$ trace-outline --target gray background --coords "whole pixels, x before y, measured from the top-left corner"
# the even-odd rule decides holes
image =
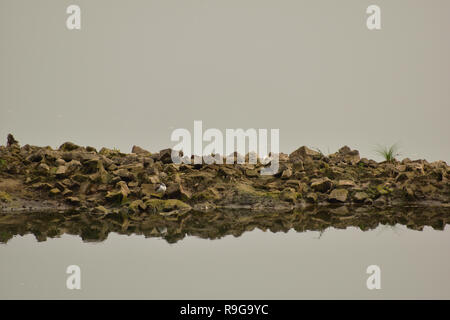
[[[400,143],[403,157],[450,160],[450,107],[450,46],[448,41],[450,2],[446,0],[421,1],[411,0],[384,1],[380,0],[313,1],[285,0],[161,0],[157,1],[77,0],[0,0],[0,138],[12,131],[22,143],[57,146],[68,140],[84,145],[116,147],[128,153],[134,143],[155,152],[171,145],[170,134],[175,127],[192,129],[194,120],[203,120],[204,128],[280,128],[280,151],[289,152],[302,145],[319,148],[326,154],[346,144],[361,151],[362,156],[378,159],[373,150],[377,144]],[[371,4],[380,5],[382,12],[382,31],[369,31],[366,27],[366,7]],[[66,30],[66,7],[76,3],[81,7],[82,28],[79,32]]]

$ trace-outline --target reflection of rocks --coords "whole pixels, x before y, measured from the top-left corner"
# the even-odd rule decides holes
[[[293,229],[299,232],[310,231],[323,231],[329,227],[344,229],[348,227],[357,227],[364,231],[373,229],[380,225],[406,225],[409,229],[422,230],[426,225],[441,231],[450,221],[450,207],[424,208],[395,208],[380,210],[372,209],[368,207],[355,207],[341,206],[325,208],[317,207],[302,211],[296,211],[282,214],[276,213],[262,213],[238,210],[230,211],[190,212],[186,214],[174,210],[179,204],[174,203],[167,215],[141,213],[140,209],[145,205],[151,206],[159,204],[153,203],[133,202],[132,207],[136,209],[137,213],[130,215],[123,213],[108,214],[104,207],[96,207],[95,214],[89,213],[65,213],[49,212],[13,214],[0,213],[0,242],[6,243],[15,235],[34,234],[38,241],[44,241],[48,238],[58,237],[64,234],[78,235],[85,241],[104,241],[110,232],[128,235],[134,234],[149,237],[161,237],[170,243],[177,242],[187,236],[195,236],[206,239],[218,239],[228,235],[239,236],[246,232],[256,229],[274,232],[286,232]]]
[[[210,161],[194,163],[195,156],[191,158],[191,163],[178,165],[171,162],[172,149],[166,149],[154,154],[135,145],[129,155],[114,149],[102,148],[99,152],[93,147],[82,147],[70,142],[63,143],[56,151],[49,147],[21,146],[13,136],[9,134],[6,147],[0,145],[0,211],[14,210],[19,211],[30,210],[76,208],[84,212],[98,212],[101,206],[109,213],[150,214],[157,212],[166,215],[172,211],[187,213],[192,207],[206,211],[218,208],[235,208],[287,212],[308,206],[337,203],[370,205],[376,207],[411,204],[444,205],[450,203],[450,167],[442,161],[430,163],[425,160],[409,160],[378,163],[361,157],[358,151],[345,146],[328,156],[303,146],[288,155],[279,153],[280,171],[273,176],[264,176],[259,173],[266,165],[259,162],[255,164],[205,164]],[[230,158],[243,159],[241,155],[233,153]],[[169,210],[176,202],[177,208]],[[250,159],[249,153],[244,159]]]

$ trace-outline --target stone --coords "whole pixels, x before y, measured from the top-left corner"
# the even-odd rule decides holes
[[[67,197],[66,200],[66,202],[72,205],[79,205],[81,204],[81,200],[77,197]]]
[[[59,166],[56,171],[55,173],[57,175],[55,176],[62,177],[66,174],[67,170],[67,167],[65,166]]]
[[[189,200],[192,196],[191,193],[184,189],[182,185],[179,183],[172,183],[167,186],[166,193],[169,198],[176,198],[185,201]]]
[[[136,200],[130,203],[129,208],[133,213],[139,213],[141,211],[145,211],[147,207],[147,205],[141,200]]]
[[[60,151],[72,151],[77,149],[80,148],[79,146],[71,142],[64,142],[59,148]]]
[[[346,187],[348,187],[346,186],[351,187],[355,186],[355,182],[351,180],[339,180],[338,182],[338,186]]]
[[[175,199],[169,199],[165,200],[157,199],[150,199],[145,202],[146,210],[151,213],[159,213],[163,215],[168,215],[181,213],[186,212],[191,210],[191,206],[179,200]]]
[[[118,190],[112,191],[108,191],[106,195],[106,199],[110,201],[115,202],[124,203],[127,199],[127,198],[130,193],[130,191],[127,185],[124,181],[120,181],[115,185],[120,189]]]
[[[296,172],[300,172],[304,171],[304,165],[302,160],[299,159],[297,160],[293,163],[293,170]]]
[[[15,146],[19,146],[19,142],[16,140],[12,134],[8,134],[7,139],[7,147],[9,148]]]
[[[120,169],[113,171],[113,174],[119,177],[123,180],[126,181],[130,181],[134,179],[133,174],[126,169],[124,168],[120,168]]]
[[[286,169],[282,171],[281,178],[281,179],[285,179],[285,180],[289,179],[292,175],[292,170],[290,168],[286,168]]]
[[[308,148],[309,147],[303,146],[302,146],[290,154],[289,155],[289,160],[293,162],[300,160],[303,160],[307,158],[312,158],[316,159],[321,157],[321,153]]]
[[[316,179],[312,179],[310,187],[317,191],[325,193],[333,187],[333,183],[332,182],[329,178],[325,177],[324,178]]]
[[[346,189],[335,189],[333,190],[332,190],[329,196],[329,201],[332,202],[344,202],[347,200],[348,192]]]
[[[364,192],[356,192],[353,197],[354,201],[357,202],[364,202],[365,200],[369,198],[368,194]]]
[[[58,166],[62,166],[66,164],[66,161],[64,159],[60,158],[58,158],[55,162],[56,165]]]
[[[60,194],[61,192],[58,188],[54,188],[50,190],[50,194],[54,196]]]
[[[108,214],[108,210],[103,206],[99,205],[101,206],[96,206],[93,211],[95,213],[104,214]]]
[[[149,156],[151,153],[148,151],[138,146],[136,146],[134,145],[131,152],[139,155],[144,155]]]
[[[40,163],[38,167],[38,172],[42,173],[43,174],[48,174],[50,172],[50,168],[47,164],[43,163]]]
[[[297,194],[294,188],[284,188],[280,194],[280,199],[284,201],[293,202],[295,202],[297,198]]]
[[[318,199],[318,198],[317,194],[316,194],[312,192],[311,192],[306,195],[306,200],[309,202],[316,203]]]
[[[172,149],[168,148],[169,149],[164,149],[159,152],[159,158],[158,160],[165,164],[172,163]]]
[[[252,178],[256,178],[259,177],[259,174],[257,170],[255,169],[246,169],[245,171],[245,175],[248,177]]]

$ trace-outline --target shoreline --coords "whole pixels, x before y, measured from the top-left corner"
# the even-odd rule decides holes
[[[287,212],[313,206],[361,206],[378,208],[408,206],[450,206],[450,167],[443,161],[412,160],[408,159],[379,162],[360,157],[358,151],[345,146],[337,152],[327,156],[303,146],[290,154],[279,153],[279,171],[273,176],[260,175],[261,169],[271,164],[174,164],[171,159],[171,148],[152,153],[134,145],[130,154],[104,148],[99,151],[91,147],[81,147],[67,141],[56,150],[49,147],[22,146],[10,135],[7,146],[0,146],[0,211],[14,212],[44,210],[66,211],[75,209],[95,213],[108,213],[182,215],[192,210],[206,212],[225,208],[259,211]]]

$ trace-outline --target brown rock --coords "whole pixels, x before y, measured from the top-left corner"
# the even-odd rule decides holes
[[[323,178],[317,179],[313,179],[311,182],[311,188],[312,188],[317,191],[325,193],[326,192],[332,188],[333,184],[331,180],[329,178],[325,177]]]
[[[150,152],[138,146],[133,146],[131,152],[139,155],[145,155],[147,156],[151,154]]]
[[[348,192],[346,189],[335,189],[330,193],[329,197],[329,201],[332,202],[344,202],[347,200]]]
[[[319,152],[312,150],[305,146],[303,146],[292,152],[289,156],[289,160],[294,162],[299,160],[303,160],[307,158],[320,158],[321,156],[321,154]]]

